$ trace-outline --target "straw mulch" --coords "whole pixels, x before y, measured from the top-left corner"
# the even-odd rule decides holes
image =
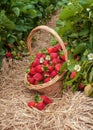
[[[3,61],[3,65],[2,70],[0,73],[0,130],[93,130],[93,98],[85,97],[85,95],[84,94],[79,92],[73,93],[69,90],[68,90],[63,94],[59,96],[51,96],[50,98],[54,99],[53,100],[53,104],[47,105],[43,111],[40,111],[36,109],[32,109],[27,106],[27,102],[33,100],[34,97],[37,92],[32,91],[26,88],[25,83],[24,85],[25,69],[29,63],[29,57],[24,57],[22,61],[11,60],[10,59],[8,63],[5,58]],[[44,33],[42,37],[44,37],[45,35],[46,41],[45,45],[46,44],[50,41],[49,40]],[[43,44],[42,43],[41,40],[39,45]],[[35,49],[37,51],[38,49],[39,48]],[[53,21],[55,21],[54,18]],[[40,38],[39,36],[38,39]]]
[[[93,130],[93,98],[85,97],[84,93],[77,92],[74,94],[69,90],[65,92],[64,93],[64,94],[58,97],[55,96],[51,97],[53,99],[53,103],[45,107],[44,111],[40,111],[36,109],[32,109],[27,106],[27,102],[33,100],[34,96],[37,92],[31,91],[25,87],[24,82],[25,71],[24,70],[27,65],[29,62],[28,58],[24,58],[23,61],[13,61],[13,64],[11,60],[7,65],[5,60],[4,62],[4,66],[5,66],[2,71],[3,71],[0,75],[0,130]]]

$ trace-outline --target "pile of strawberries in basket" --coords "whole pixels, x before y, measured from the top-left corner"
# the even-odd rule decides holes
[[[35,57],[34,56],[30,56],[32,57],[31,63],[27,72],[27,79],[29,83],[35,85],[45,83],[49,81],[53,78],[58,74],[60,73],[60,70],[62,65],[65,61],[65,57],[61,46],[60,44],[56,44],[55,46],[44,49],[46,50],[41,50],[41,51],[37,53]],[[65,43],[64,44],[65,46]]]

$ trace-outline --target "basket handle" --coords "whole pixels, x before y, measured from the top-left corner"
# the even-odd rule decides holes
[[[43,25],[39,26],[38,26],[33,29],[30,33],[27,39],[27,43],[28,49],[30,53],[31,56],[32,54],[32,50],[31,45],[32,41],[32,37],[35,32],[41,29],[51,33],[58,41],[62,48],[65,56],[66,62],[68,60],[68,56],[66,48],[63,41],[57,33],[56,31],[55,31],[51,28],[47,26]]]

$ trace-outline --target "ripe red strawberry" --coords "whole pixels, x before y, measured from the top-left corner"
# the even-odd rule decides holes
[[[34,84],[35,83],[35,79],[33,77],[29,77],[28,80],[31,84]]]
[[[39,58],[35,58],[32,64],[32,67],[34,67],[40,64]]]
[[[35,107],[39,110],[43,110],[45,107],[45,105],[43,101],[42,102],[38,102]]]
[[[36,74],[36,71],[34,67],[31,67],[30,70],[30,74]]]
[[[43,54],[44,53],[39,52],[41,53],[37,53],[36,56],[37,58],[41,58]]]
[[[42,58],[45,58],[47,56],[44,54],[42,54]]]
[[[49,47],[51,48],[47,48],[47,50],[49,54],[52,53],[53,53],[57,52],[57,48],[55,47]]]
[[[65,60],[65,56],[63,55],[62,54],[61,58],[64,62]]]
[[[55,70],[54,70],[50,73],[50,77],[55,77],[57,75],[57,71]]]
[[[38,85],[39,83],[39,81],[35,80],[34,85]]]
[[[36,81],[40,81],[44,79],[43,78],[42,74],[38,73],[36,73],[33,77]]]
[[[58,59],[56,58],[55,57],[52,61],[52,64],[54,64],[58,63]]]
[[[76,73],[75,69],[70,75],[70,79],[71,79],[75,78],[76,74]]]
[[[56,44],[55,46],[59,52],[59,50],[62,50],[62,48],[60,44]]]
[[[79,82],[78,89],[82,91],[83,89],[84,91],[84,86],[81,82],[80,84]]]
[[[36,72],[40,73],[43,72],[43,68],[42,65],[38,65],[37,67],[36,65],[36,69],[35,67]]]
[[[61,68],[62,64],[59,63],[55,65],[55,71],[56,69],[58,73],[59,72]]]
[[[50,53],[51,58],[53,59],[58,57],[58,53]]]
[[[46,59],[43,63],[43,65],[48,65],[48,61]]]
[[[33,101],[29,101],[27,104],[28,106],[32,108],[33,106],[34,108],[36,103]]]
[[[52,99],[51,99],[44,95],[41,95],[41,97],[43,100],[43,101],[46,105],[52,103],[53,102]]]
[[[44,83],[45,83],[51,80],[48,76],[47,78],[44,79]]]
[[[63,61],[61,59],[57,58],[57,63],[63,63]]]
[[[54,67],[51,65],[48,66],[48,71],[51,72],[53,71]]]
[[[12,56],[11,52],[6,52],[6,57],[8,58],[12,58]]]

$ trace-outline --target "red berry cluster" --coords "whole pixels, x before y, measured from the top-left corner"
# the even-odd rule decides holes
[[[36,95],[35,97],[35,101],[30,101],[26,104],[31,108],[33,108],[34,107],[38,109],[38,110],[42,110],[46,107],[45,106],[53,102],[52,99],[51,99],[45,95]]]
[[[59,44],[56,44],[56,45],[52,47],[46,48],[46,51],[45,52],[41,52],[37,53],[35,57],[33,62],[31,64],[29,68],[29,71],[27,75],[27,80],[28,80],[30,84],[36,85],[41,83],[45,83],[49,81],[57,75],[60,71],[62,65],[65,61],[65,57],[62,52],[62,55],[61,53],[62,51],[63,53],[62,48]]]

